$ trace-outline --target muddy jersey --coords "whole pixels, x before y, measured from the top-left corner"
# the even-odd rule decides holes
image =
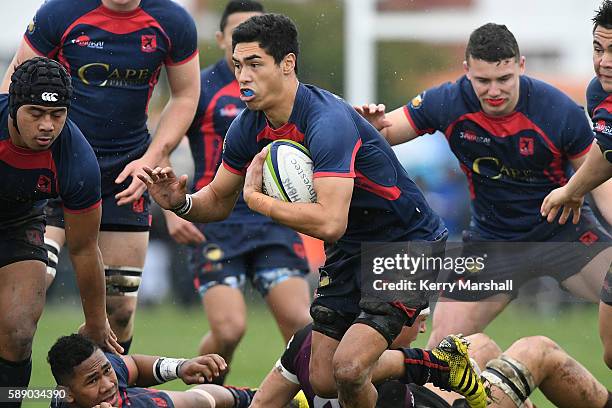
[[[612,96],[603,89],[598,79],[594,78],[589,85],[587,89],[587,107],[589,116],[592,118],[593,128],[597,142],[605,158],[612,164]]]
[[[472,200],[471,204],[472,214],[471,229],[486,239],[517,240],[538,240],[549,239],[561,227],[556,223],[550,224],[540,215],[540,205],[546,195],[555,188],[564,185],[571,174],[570,159],[577,158],[587,153],[593,141],[593,134],[583,109],[560,91],[550,85],[527,76],[520,76],[520,90],[518,104],[513,112],[503,117],[491,117],[484,112],[469,80],[464,76],[454,83],[447,83],[421,93],[404,107],[406,116],[419,135],[439,131],[443,133],[467,177]]]
[[[48,0],[40,7],[23,37],[33,49],[40,54],[58,60],[70,72],[74,89],[71,116],[93,147],[97,155],[105,161],[101,166],[120,158],[122,152],[137,150],[149,144],[150,138],[146,125],[148,104],[163,65],[169,66],[182,64],[197,56],[197,36],[194,22],[186,10],[171,0],[142,0],[138,8],[128,12],[116,12],[105,7],[100,0]]]
[[[86,212],[100,205],[100,172],[94,153],[84,137],[75,124],[68,119],[62,131],[49,149],[41,151],[36,151],[16,146],[10,139],[8,127],[9,113],[7,94],[1,94],[0,99],[0,180],[0,229],[9,229],[36,219],[43,219],[43,209],[48,199],[60,196],[62,200],[65,211],[75,213]]]
[[[346,233],[335,243],[347,253],[359,253],[362,242],[385,242],[411,240],[434,240],[445,228],[442,221],[429,206],[420,190],[408,176],[389,145],[376,130],[349,105],[336,95],[311,85],[299,84],[292,112],[287,123],[276,129],[270,126],[263,112],[244,110],[232,124],[226,137],[222,164],[230,171],[243,176],[251,160],[265,146],[274,140],[289,139],[301,144],[308,149],[313,161],[313,177],[348,177],[354,179],[354,187],[350,203]]]

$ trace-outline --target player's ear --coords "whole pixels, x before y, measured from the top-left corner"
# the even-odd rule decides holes
[[[521,75],[524,74],[526,66],[526,60],[524,56],[521,56],[519,60],[519,64],[520,72]]]
[[[70,387],[66,386],[59,385],[57,388],[66,394],[62,400],[69,404],[73,404],[75,401],[74,395],[72,393]]]
[[[469,65],[467,60],[465,61],[463,61],[463,68],[464,72],[468,77],[469,80]]]
[[[215,37],[217,44],[220,49],[225,50],[224,34],[220,31],[216,31],[215,33]]]
[[[281,67],[283,71],[283,74],[287,75],[295,71],[296,63],[296,58],[295,54],[291,53],[289,53],[284,57],[282,62],[281,63]]]

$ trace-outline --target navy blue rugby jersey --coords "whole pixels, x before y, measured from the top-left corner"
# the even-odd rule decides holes
[[[603,89],[598,79],[594,78],[589,85],[586,92],[588,114],[592,119],[595,136],[602,151],[607,160],[612,164],[612,96]]]
[[[223,141],[232,122],[246,106],[240,99],[240,93],[239,86],[232,71],[223,58],[215,64],[203,70],[201,74],[201,93],[195,117],[187,133],[194,162],[194,181],[192,187],[194,192],[209,184],[213,179],[222,160]],[[224,222],[238,223],[251,222],[270,222],[270,219],[249,209],[241,194],[232,213]]]
[[[292,112],[288,122],[276,130],[271,127],[262,111],[244,110],[232,124],[226,137],[222,163],[226,169],[243,176],[251,160],[265,146],[276,139],[290,139],[303,145],[310,151],[314,166],[314,177],[351,177],[355,183],[350,205],[346,232],[337,243],[344,250],[350,253],[358,253],[362,242],[384,242],[418,240],[433,240],[445,230],[443,222],[429,206],[421,192],[402,167],[390,146],[378,132],[348,104],[336,95],[311,85],[299,84]]]
[[[484,113],[469,80],[464,76],[454,83],[447,83],[421,93],[403,108],[408,119],[418,134],[432,133],[437,130],[444,134],[463,171],[467,177],[470,190],[472,215],[471,228],[485,239],[518,240],[527,239],[531,240],[548,239],[562,226],[547,223],[540,213],[540,207],[544,198],[551,190],[565,184],[572,171],[569,160],[587,154],[593,140],[593,134],[584,110],[559,90],[541,81],[525,76],[520,76],[520,92],[518,104],[513,112],[503,117],[493,117]]]
[[[48,198],[61,197],[65,211],[75,213],[88,211],[100,205],[101,199],[100,172],[96,158],[91,148],[77,126],[68,119],[61,133],[48,150],[36,151],[16,146],[11,141],[8,129],[9,112],[8,105],[8,94],[1,94],[0,99],[0,180],[0,229],[7,229],[35,219],[42,219],[44,206]]]
[[[162,65],[179,65],[197,56],[197,34],[193,20],[186,10],[171,0],[142,0],[138,8],[129,12],[115,12],[105,7],[100,0],[47,0],[40,8],[25,33],[24,38],[37,53],[58,60],[71,73],[74,92],[70,115],[91,144],[98,156],[111,158],[122,152],[136,149],[149,143],[150,138],[146,125],[148,103],[159,76]]]
[[[151,388],[146,388],[132,387],[128,386],[129,374],[128,367],[120,356],[109,353],[104,353],[115,373],[117,377],[117,393],[115,401],[112,403],[112,407],[121,408],[174,408],[174,404],[167,393]],[[53,400],[51,403],[51,408],[70,408],[70,405],[60,400]]]

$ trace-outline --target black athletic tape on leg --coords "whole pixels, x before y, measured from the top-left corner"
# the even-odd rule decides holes
[[[522,393],[520,389],[502,373],[501,373],[497,370],[496,369],[491,367],[487,367],[485,371],[486,371],[495,375],[499,378],[500,378],[502,382],[511,388],[516,395],[517,396],[518,396],[521,401],[525,401],[528,397],[528,395],[526,396]]]

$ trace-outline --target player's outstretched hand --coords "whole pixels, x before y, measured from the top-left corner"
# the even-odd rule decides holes
[[[156,167],[154,170],[146,166],[142,168],[145,174],[138,174],[138,178],[145,183],[151,196],[162,208],[170,210],[178,208],[184,204],[186,199],[187,185],[187,175],[183,175],[177,178],[171,167],[164,167],[166,168]]]
[[[243,190],[243,197],[248,204],[251,193],[256,192],[262,192],[263,174],[263,167],[268,151],[268,146],[266,146],[253,158],[246,172]]]
[[[117,354],[123,353],[124,349],[119,343],[115,334],[111,328],[108,319],[105,319],[104,325],[99,327],[85,323],[80,326],[78,330],[78,333],[90,339],[105,351],[111,352]]]
[[[125,205],[137,201],[142,195],[145,192],[146,188],[145,184],[137,176],[141,173],[141,169],[148,164],[142,159],[137,159],[126,165],[126,166],[118,176],[115,181],[116,185],[123,182],[130,176],[132,179],[128,187],[114,196],[118,205]]]
[[[199,356],[188,360],[180,366],[178,374],[185,384],[195,384],[210,383],[213,379],[226,372],[227,368],[227,365],[224,359],[220,356],[216,354],[206,354],[208,355]]]
[[[573,224],[577,224],[579,221],[581,213],[581,208],[584,201],[584,197],[575,197],[569,194],[567,187],[565,186],[556,189],[549,193],[545,198],[541,206],[541,213],[543,217],[546,217],[548,222],[550,223],[554,222],[560,208],[563,207],[561,215],[559,218],[559,224],[565,224],[571,213],[573,213],[572,220]]]
[[[386,118],[385,112],[386,108],[384,104],[364,104],[360,106],[356,105],[354,109],[379,131],[387,127],[390,127],[392,124],[390,120]]]
[[[170,211],[164,211],[164,214],[168,231],[171,237],[179,244],[192,245],[196,245],[206,241],[205,237],[194,224],[178,216]]]

